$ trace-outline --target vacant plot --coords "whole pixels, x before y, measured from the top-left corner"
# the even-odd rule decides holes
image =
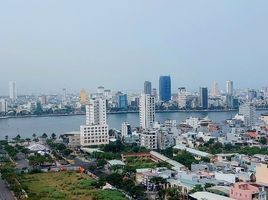
[[[23,187],[27,192],[30,200],[49,200],[53,199],[84,200],[92,200],[90,199],[99,200],[105,200],[103,199],[112,200],[123,200],[126,198],[119,192],[110,190],[106,191],[95,189],[91,184],[95,181],[85,175],[81,176],[79,173],[71,172],[55,172],[53,173],[26,174],[20,177],[20,181]]]
[[[148,158],[138,157],[128,157],[130,158],[126,158],[126,163],[127,165],[132,167],[136,169],[141,168],[153,168],[157,166],[157,163],[153,162],[152,160]]]

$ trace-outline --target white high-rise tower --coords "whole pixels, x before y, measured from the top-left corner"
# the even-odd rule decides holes
[[[141,128],[145,129],[152,128],[155,120],[155,97],[148,94],[143,94],[140,96],[139,107],[140,125]]]
[[[241,105],[240,104],[239,110],[239,114],[243,115],[244,117],[244,122],[246,126],[250,127],[255,125],[256,117],[256,109],[254,105],[248,102],[245,103]]]
[[[226,82],[226,91],[227,95],[233,95],[233,81],[229,81],[231,80],[227,81]]]
[[[219,95],[218,84],[216,81],[213,81],[212,86],[210,91],[210,95],[213,97],[218,96]]]
[[[186,88],[184,87],[180,87],[182,88],[178,88],[178,107],[181,109],[186,108],[187,99]]]
[[[99,98],[95,98],[97,99],[92,99],[90,100],[88,105],[86,105],[86,125],[84,125],[80,126],[80,136],[81,146],[90,146],[95,145],[108,144],[109,143],[109,139],[108,126],[106,122],[106,100]]]
[[[17,93],[16,82],[14,81],[10,81],[9,84],[9,95],[10,99],[15,100],[17,99]]]

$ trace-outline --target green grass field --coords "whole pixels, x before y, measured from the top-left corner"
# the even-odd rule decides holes
[[[117,191],[105,190],[97,190],[90,184],[94,181],[88,177],[88,176],[73,172],[55,172],[53,173],[49,173],[27,174],[20,176],[20,181],[23,187],[26,191],[29,197],[29,200],[52,200],[56,199],[75,200],[125,200],[126,198],[121,193]]]

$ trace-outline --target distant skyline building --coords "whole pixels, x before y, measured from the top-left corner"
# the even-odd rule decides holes
[[[249,102],[247,102],[239,106],[239,114],[244,116],[245,121],[244,119],[245,126],[250,127],[254,126],[255,125],[256,117],[256,110],[255,106],[251,103]]]
[[[186,88],[184,87],[180,87],[182,88],[178,88],[178,108],[183,109],[187,108],[186,107],[187,99]]]
[[[200,87],[199,94],[199,104],[200,108],[204,109],[208,109],[208,88],[206,87]]]
[[[86,89],[81,89],[79,96],[79,100],[82,105],[86,104],[88,101],[88,95],[86,91],[84,90]]]
[[[4,99],[0,99],[0,113],[4,113],[4,114],[8,112],[8,105],[6,100]]]
[[[127,109],[128,105],[128,101],[127,94],[121,94],[117,96],[117,104],[118,108],[123,109]]]
[[[159,100],[165,102],[170,101],[171,99],[171,77],[169,76],[160,76],[159,81]]]
[[[215,97],[219,95],[218,83],[215,81],[213,81],[212,84],[210,92],[210,96]]]
[[[9,98],[12,100],[16,100],[17,98],[17,89],[16,82],[14,81],[10,81],[9,84]]]
[[[144,84],[144,93],[147,94],[151,95],[152,93],[152,85],[150,81],[145,81]]]
[[[226,80],[226,94],[229,95],[233,95],[234,93],[233,85],[233,81],[228,80],[227,82]]]
[[[155,121],[155,97],[152,96],[147,94],[143,94],[140,96],[139,105],[139,113],[140,123],[140,127],[144,129],[152,128]]]
[[[95,145],[108,144],[109,142],[108,126],[106,120],[107,122],[106,105],[106,99],[97,98],[96,99],[92,99],[90,100],[88,105],[86,105],[86,125],[84,125],[80,126],[80,137],[81,145],[84,146],[90,146]]]
[[[158,89],[154,88],[152,90],[152,97],[153,95],[156,99],[157,101],[158,95],[157,90]]]

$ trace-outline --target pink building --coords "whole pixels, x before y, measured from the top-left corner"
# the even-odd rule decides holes
[[[230,198],[232,198],[238,200],[245,200],[262,199],[266,199],[266,192],[264,189],[264,187],[256,184],[242,183],[244,182],[237,182],[232,185],[230,189]]]

